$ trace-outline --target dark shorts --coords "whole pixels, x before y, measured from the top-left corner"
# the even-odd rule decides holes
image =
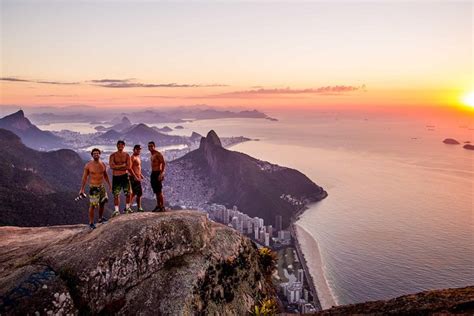
[[[112,181],[112,188],[113,194],[114,196],[118,196],[122,190],[124,190],[123,191],[125,195],[129,195],[130,191],[130,185],[128,173],[123,175],[117,176],[113,176]]]
[[[130,181],[132,192],[135,195],[139,197],[142,196],[142,186],[140,181],[136,181],[133,177],[130,177]]]
[[[93,207],[100,206],[98,205],[104,204],[108,201],[108,197],[104,185],[97,186],[93,186],[91,185],[89,190],[90,206]]]
[[[153,191],[156,194],[158,194],[162,192],[162,181],[160,181],[158,180],[160,173],[160,171],[153,171],[151,174],[151,178],[150,180]]]

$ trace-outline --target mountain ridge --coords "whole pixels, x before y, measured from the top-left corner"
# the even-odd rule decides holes
[[[0,129],[0,145],[4,150],[0,164],[0,200],[2,204],[2,212],[0,212],[0,225],[36,226],[60,224],[68,224],[85,222],[87,218],[85,201],[74,202],[79,187],[85,162],[74,151],[67,149],[47,152],[37,151],[24,145],[19,137],[12,132],[4,129]]]
[[[194,178],[202,179],[201,186],[209,188],[212,193],[210,202],[223,204],[230,208],[235,205],[243,212],[252,217],[257,216],[265,219],[266,223],[273,223],[276,215],[281,215],[283,219],[283,225],[288,227],[293,216],[303,209],[307,203],[319,201],[327,196],[326,191],[300,172],[291,168],[287,168],[256,159],[248,155],[228,150],[222,147],[220,140],[215,131],[211,130],[206,137],[201,138],[200,147],[180,158],[169,163],[167,168],[170,168],[175,186],[174,190],[189,190],[184,181]]]
[[[62,139],[48,131],[42,131],[35,125],[31,123],[29,119],[25,117],[23,110],[20,110],[16,112],[6,116],[0,119],[0,128],[8,130],[18,135],[27,146],[36,149],[52,149],[61,147],[63,144]]]

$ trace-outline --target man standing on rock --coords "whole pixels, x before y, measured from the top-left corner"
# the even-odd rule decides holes
[[[131,157],[131,168],[130,170],[131,176],[130,180],[132,191],[130,203],[134,203],[133,202],[134,197],[136,197],[137,207],[137,212],[142,212],[144,211],[141,205],[142,187],[141,182],[144,177],[143,177],[141,169],[141,160],[140,156],[141,150],[141,146],[138,144],[134,146],[133,153]]]
[[[89,177],[89,196],[90,200],[89,213],[89,226],[91,229],[95,229],[94,218],[95,209],[98,205],[99,211],[99,223],[104,223],[108,220],[103,216],[105,203],[109,200],[103,182],[105,180],[111,190],[111,186],[107,172],[106,166],[100,159],[101,150],[94,148],[91,153],[93,160],[87,163],[85,166],[83,174],[81,187],[79,195],[85,195],[84,191],[87,180]]]
[[[148,144],[148,148],[150,152],[151,156],[151,163],[152,171],[150,180],[153,191],[156,195],[157,205],[152,212],[164,212],[165,210],[164,203],[164,199],[162,189],[162,182],[164,178],[165,166],[165,161],[163,156],[160,152],[155,149],[155,144],[152,140]]]
[[[131,166],[130,155],[124,151],[125,143],[122,139],[117,142],[117,151],[110,155],[109,162],[110,167],[113,171],[112,188],[113,193],[114,197],[114,211],[112,216],[116,216],[120,215],[119,208],[119,197],[122,189],[126,198],[126,202],[125,213],[133,213],[130,207],[130,184],[128,171],[130,170]]]

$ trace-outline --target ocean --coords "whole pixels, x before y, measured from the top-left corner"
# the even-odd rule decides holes
[[[179,133],[187,135],[194,131],[204,135],[212,128],[221,136],[244,136],[260,140],[238,144],[231,149],[260,159],[299,170],[327,190],[329,195],[325,200],[310,206],[297,223],[298,236],[323,308],[339,305],[389,298],[425,290],[474,285],[473,152],[463,149],[462,145],[446,145],[441,142],[449,136],[462,142],[473,141],[472,122],[467,118],[423,118],[369,114],[314,113],[310,112],[305,114],[272,113],[279,121],[232,119],[199,121],[184,124]]]
[[[311,205],[296,224],[298,237],[323,308],[339,305],[394,297],[425,290],[474,285],[474,231],[473,206],[474,176],[473,172],[474,152],[462,148],[463,142],[474,141],[472,118],[460,116],[412,116],[340,111],[275,112],[269,115],[278,118],[278,122],[259,119],[229,119],[196,121],[180,124],[185,128],[172,133],[189,136],[194,131],[204,135],[213,128],[219,136],[246,136],[256,140],[239,144],[230,148],[263,160],[299,170],[327,191],[329,195],[325,200]],[[456,138],[462,145],[446,145],[441,142],[448,137]],[[91,127],[80,125],[83,132]],[[157,124],[161,127],[170,124]]]

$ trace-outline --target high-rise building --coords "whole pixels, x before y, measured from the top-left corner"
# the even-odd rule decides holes
[[[234,229],[238,230],[238,224],[239,222],[237,217],[235,216],[234,216],[231,221],[231,224]]]
[[[285,230],[282,230],[278,232],[278,237],[281,243],[282,242],[287,242],[291,241],[291,234],[290,232]]]
[[[270,245],[270,235],[267,231],[265,234],[264,232],[264,245],[267,247],[271,246]]]
[[[306,289],[304,289],[303,292],[304,300],[307,302],[309,302],[309,291]]]
[[[228,224],[229,222],[230,213],[228,209],[224,209],[226,210],[223,210],[223,222],[224,224]]]
[[[297,278],[298,282],[299,282],[303,283],[304,281],[304,270],[302,269],[298,269],[298,273]]]
[[[265,227],[261,227],[259,231],[259,240],[263,245],[265,242],[265,236],[266,232],[264,228]]]
[[[278,232],[282,230],[282,217],[281,215],[277,215],[275,218],[275,226],[276,232]]]
[[[256,225],[254,228],[254,238],[255,240],[259,240],[259,231],[260,231],[258,227]]]
[[[247,230],[248,228],[248,218],[247,216],[243,216],[239,219],[241,219],[242,225],[242,233],[244,229]]]
[[[244,233],[243,222],[241,221],[240,220],[237,224],[237,230],[240,231],[238,232],[242,234]]]
[[[270,238],[274,237],[273,236],[273,229],[272,225],[268,225],[270,226],[267,226],[267,232],[270,234]]]
[[[302,295],[302,290],[303,288],[301,283],[299,282],[295,282],[293,283],[287,287],[287,295],[288,302],[292,303],[296,303],[297,302],[301,299]]]
[[[253,225],[251,220],[248,220],[247,223],[247,234],[252,234],[253,232]]]

